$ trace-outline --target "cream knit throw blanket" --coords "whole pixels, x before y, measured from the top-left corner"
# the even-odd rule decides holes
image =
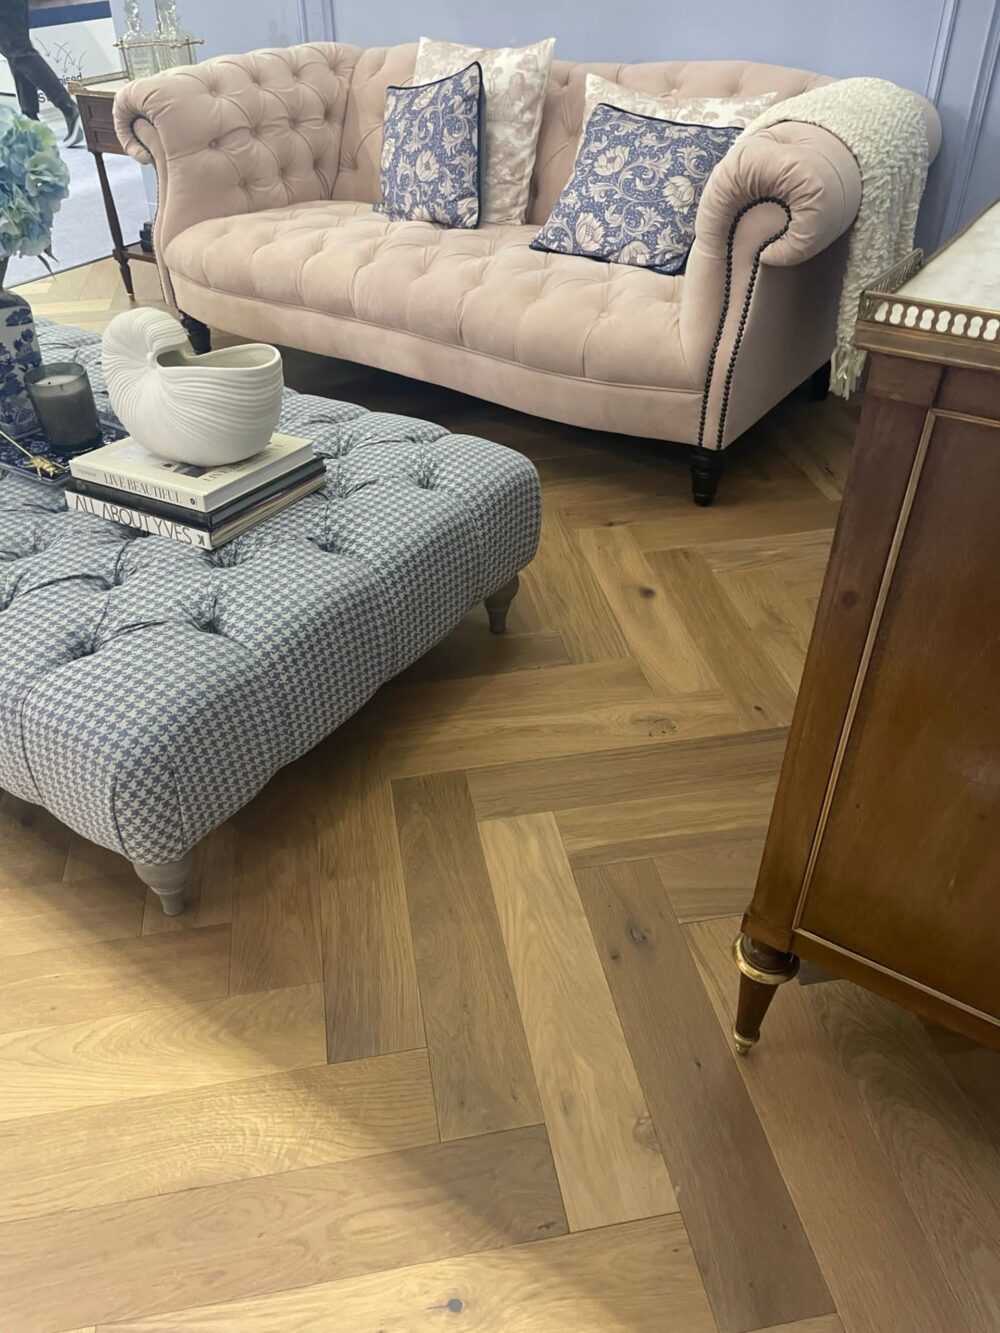
[[[850,237],[839,308],[836,344],[832,359],[831,388],[845,398],[851,394],[864,363],[864,354],[852,345],[861,292],[880,274],[912,251],[915,226],[928,168],[928,138],[919,96],[879,78],[861,77],[834,81],[772,106],[748,125],[743,136],[780,122],[797,121],[819,126],[841,140],[857,160],[862,180],[862,200]]]

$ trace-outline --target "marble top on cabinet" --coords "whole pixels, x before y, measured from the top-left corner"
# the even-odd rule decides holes
[[[937,305],[952,304],[987,311],[1000,311],[1000,200],[991,206],[962,233],[928,260],[921,270],[898,289],[898,297],[932,302]]]

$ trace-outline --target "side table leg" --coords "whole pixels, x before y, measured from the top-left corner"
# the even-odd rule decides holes
[[[153,890],[159,898],[164,914],[168,916],[180,915],[184,909],[184,889],[193,869],[193,856],[189,853],[179,860],[163,864],[152,864],[133,861],[133,866],[139,878]]]
[[[123,283],[130,299],[134,300],[134,288],[116,207],[110,187],[102,154],[92,151],[97,171],[113,246],[113,254],[119,267]]]
[[[505,631],[507,614],[510,606],[519,589],[519,579],[516,574],[510,581],[485,599],[484,604],[488,614],[490,631],[495,634],[500,634]]]
[[[781,951],[743,934],[734,941],[733,954],[741,975],[737,1014],[733,1035],[737,1053],[745,1056],[759,1039],[761,1025],[778,986],[794,977],[799,969],[799,957]]]

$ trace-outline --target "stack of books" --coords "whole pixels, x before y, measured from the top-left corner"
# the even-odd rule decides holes
[[[71,459],[66,496],[68,509],[86,512],[191,546],[215,550],[324,485],[325,475],[322,460],[314,454],[310,440],[275,433],[266,449],[243,462],[215,467],[200,467],[157,458],[129,436]]]

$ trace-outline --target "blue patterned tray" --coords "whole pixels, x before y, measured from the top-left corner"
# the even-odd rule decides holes
[[[57,470],[53,475],[46,475],[38,470],[21,451],[0,436],[0,468],[50,487],[63,487],[70,479],[68,461],[72,455],[54,452],[43,431],[39,429],[20,438],[18,443],[37,457],[42,458],[56,466]],[[124,438],[127,433],[114,416],[103,413],[98,413],[101,430],[100,445],[96,441],[80,454]],[[0,419],[0,429],[5,424]]]

